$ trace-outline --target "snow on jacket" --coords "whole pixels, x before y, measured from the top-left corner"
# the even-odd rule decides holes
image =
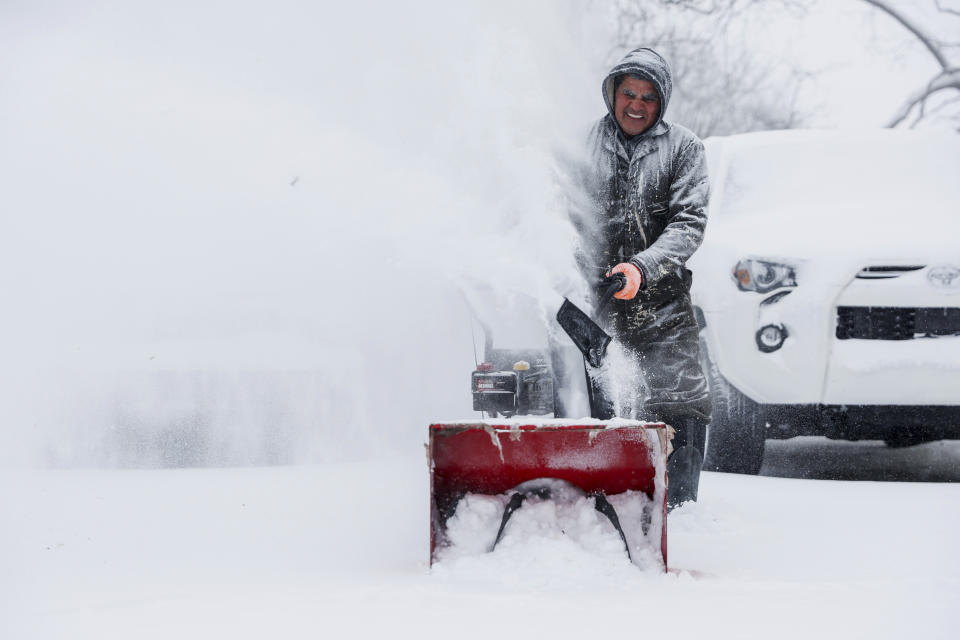
[[[698,329],[689,295],[692,274],[684,264],[701,244],[707,217],[708,184],[703,144],[690,130],[663,120],[672,92],[671,72],[665,60],[650,48],[641,48],[630,52],[605,78],[602,87],[608,112],[592,129],[589,140],[589,176],[587,185],[594,202],[592,214],[578,225],[582,233],[581,260],[590,278],[597,279],[618,262],[631,262],[639,268],[644,280],[638,295],[631,301],[613,301],[609,318],[619,340],[637,354],[650,387],[646,405],[649,413],[659,418],[672,412],[689,410],[708,415],[710,410],[706,384],[699,362]],[[660,95],[659,118],[649,129],[631,139],[625,138],[613,114],[615,78],[622,74],[635,74],[652,83]]]

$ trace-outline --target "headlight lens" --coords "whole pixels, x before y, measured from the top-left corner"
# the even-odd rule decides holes
[[[754,259],[747,259],[737,262],[733,275],[739,289],[743,291],[752,291],[760,293],[765,293],[780,288],[797,286],[795,270],[792,266],[784,264]]]

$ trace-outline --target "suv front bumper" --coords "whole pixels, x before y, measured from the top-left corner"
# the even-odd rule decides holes
[[[824,404],[808,405],[759,405],[758,410],[767,424],[766,439],[782,439],[805,435],[825,436],[829,438],[848,440],[899,440],[908,439],[916,442],[949,439],[960,439],[960,405],[828,405]]]

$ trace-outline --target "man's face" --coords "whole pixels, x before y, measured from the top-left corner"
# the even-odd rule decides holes
[[[618,123],[625,134],[632,137],[646,131],[657,119],[660,107],[660,102],[658,94],[653,84],[649,81],[626,76],[620,84],[615,93],[614,113]]]

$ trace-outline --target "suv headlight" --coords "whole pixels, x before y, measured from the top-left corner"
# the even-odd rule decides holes
[[[752,291],[760,293],[765,293],[780,288],[797,286],[795,270],[792,266],[780,263],[751,259],[745,259],[738,262],[734,270],[733,275],[739,289],[743,291]]]

